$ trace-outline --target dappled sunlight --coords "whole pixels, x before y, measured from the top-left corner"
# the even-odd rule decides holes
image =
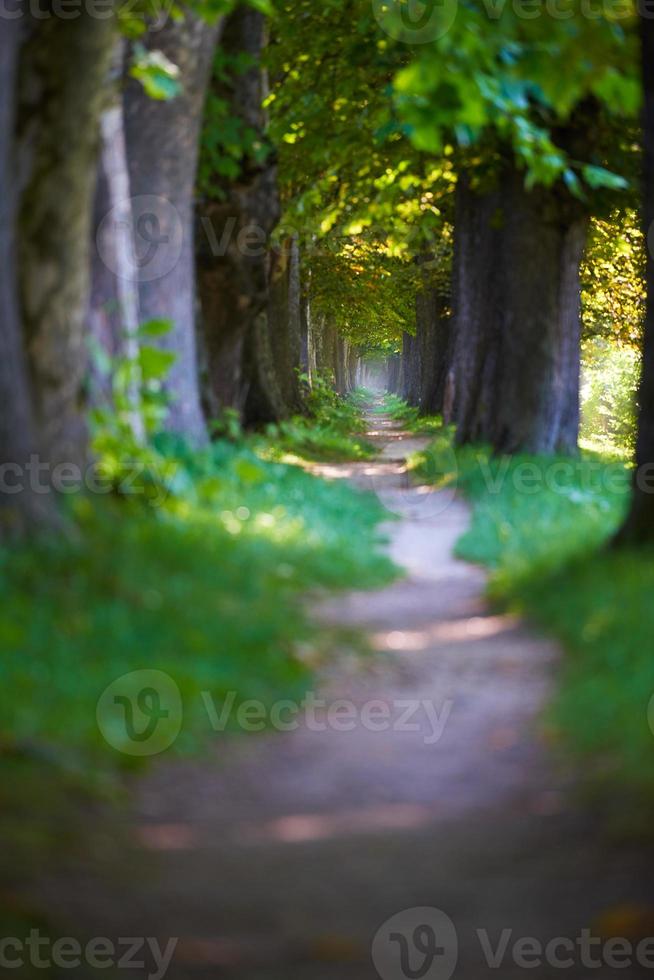
[[[372,641],[376,649],[384,649],[401,652],[426,650],[440,643],[462,643],[499,636],[517,628],[519,622],[516,617],[508,615],[500,616],[475,617],[453,620],[439,620],[418,630],[386,631],[373,634]]]
[[[425,805],[411,804],[379,804],[374,806],[343,810],[335,813],[313,814],[295,814],[282,817],[245,834],[245,840],[252,843],[276,842],[290,844],[392,830],[404,830],[408,831],[428,825],[435,819],[434,809]]]
[[[338,480],[351,478],[355,472],[354,465],[338,464],[305,463],[305,467],[307,471],[324,478]]]
[[[198,844],[198,837],[196,828],[189,824],[147,824],[140,826],[137,830],[137,839],[144,848],[154,851],[184,851],[192,849]]]

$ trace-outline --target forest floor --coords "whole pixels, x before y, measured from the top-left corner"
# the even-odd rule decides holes
[[[315,473],[372,487],[397,518],[387,524],[390,554],[406,575],[378,592],[349,593],[320,603],[314,613],[320,621],[365,631],[371,654],[337,653],[317,684],[313,699],[329,707],[330,726],[320,705],[306,711],[298,730],[247,736],[222,735],[205,759],[162,761],[140,783],[120,828],[97,825],[92,854],[67,873],[42,878],[37,899],[54,910],[60,936],[157,937],[163,948],[172,936],[179,939],[167,975],[172,980],[224,977],[251,980],[397,980],[418,976],[431,980],[501,978],[558,976],[566,961],[568,977],[609,977],[617,967],[599,941],[584,949],[584,928],[603,941],[624,934],[633,942],[654,933],[650,864],[641,847],[607,841],[574,797],[574,779],[553,765],[541,719],[557,667],[558,648],[516,619],[493,612],[484,600],[486,573],[451,557],[454,544],[470,522],[466,503],[437,490],[409,486],[404,458],[428,441],[403,432],[385,417],[371,416],[368,437],[380,447],[378,458],[368,462],[311,466]],[[515,942],[534,936],[544,944],[563,939],[545,956]],[[419,953],[430,923],[434,926],[438,949]],[[622,976],[651,976],[651,967],[632,965]],[[403,913],[376,941],[371,960],[372,938],[387,920]],[[121,977],[156,975],[153,969],[120,970]],[[401,964],[402,936],[410,952],[409,968]],[[488,962],[499,945],[497,964]]]

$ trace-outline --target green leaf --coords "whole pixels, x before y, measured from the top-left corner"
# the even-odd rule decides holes
[[[178,66],[171,62],[161,50],[149,51],[142,44],[138,43],[134,47],[133,63],[130,69],[130,75],[141,83],[147,95],[154,100],[169,101],[181,93],[182,87],[178,79],[180,74]]]
[[[138,333],[139,337],[158,337],[166,335],[170,333],[173,325],[170,319],[153,319],[146,321],[139,326]]]
[[[616,190],[623,190],[629,188],[629,183],[627,179],[602,167],[593,165],[585,165],[582,169],[583,177],[590,187],[594,189],[603,187]]]
[[[145,345],[140,349],[139,359],[142,376],[144,381],[157,380],[163,379],[167,374],[175,360],[176,356],[174,353],[150,346]]]

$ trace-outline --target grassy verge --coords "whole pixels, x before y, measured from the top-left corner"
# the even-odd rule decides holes
[[[100,504],[87,497],[75,501],[74,508],[81,534],[74,540],[3,553],[0,565],[0,642],[3,652],[0,689],[3,745],[41,743],[112,758],[95,722],[95,705],[102,690],[115,677],[132,670],[152,667],[171,673],[189,705],[202,689],[262,698],[293,694],[308,676],[297,648],[311,640],[311,630],[301,610],[300,598],[312,589],[376,586],[389,580],[393,568],[378,551],[376,526],[384,513],[374,498],[335,481],[329,484],[295,467],[261,460],[251,449],[219,442],[200,454],[168,442],[158,446],[167,478],[160,495],[138,505],[130,499]],[[180,749],[192,744],[196,728],[192,715],[177,744]]]
[[[308,415],[296,417],[268,427],[263,451],[269,456],[279,459],[285,458],[312,461],[357,461],[372,458],[375,454],[375,448],[363,435],[365,427],[362,411],[367,402],[366,394],[358,391],[345,398],[338,395],[327,381],[319,377],[313,379],[311,390],[307,388],[306,399]]]
[[[299,699],[311,686],[314,667],[333,653],[337,636],[314,629],[304,611],[306,593],[386,585],[396,571],[380,550],[377,526],[385,515],[376,498],[337,481],[322,481],[298,467],[263,459],[249,445],[220,440],[201,453],[161,436],[134,461],[135,480],[120,455],[120,442],[106,441],[101,471],[114,488],[122,486],[123,496],[76,495],[69,504],[79,532],[74,537],[0,552],[0,834],[6,845],[0,858],[0,915],[7,911],[2,888],[88,839],[89,819],[100,796],[122,794],[123,774],[152,760],[129,754],[124,714],[112,739],[95,717],[100,697],[110,684],[133,671],[154,670],[166,673],[179,691],[184,719],[168,753],[199,753],[216,738],[205,698],[219,711],[227,698],[233,698],[232,720],[240,703],[253,698],[267,707],[278,698]],[[149,719],[137,718],[141,731]]]
[[[616,816],[633,828],[654,803],[654,716],[648,705],[654,693],[654,661],[650,646],[654,628],[654,604],[650,601],[654,582],[654,552],[616,553],[605,547],[622,518],[629,498],[630,472],[624,462],[585,452],[579,459],[523,456],[493,460],[485,447],[471,447],[453,452],[450,433],[445,432],[411,462],[421,476],[437,484],[456,482],[473,504],[472,526],[458,543],[458,556],[491,568],[490,595],[499,603],[524,613],[562,641],[566,653],[558,690],[548,721],[566,750],[582,761],[587,787],[615,805]]]
[[[376,410],[376,414],[385,415],[402,424],[406,431],[419,435],[440,434],[443,428],[443,422],[441,416],[428,416],[420,415],[418,408],[411,406],[403,399],[393,393],[385,393],[380,404]]]

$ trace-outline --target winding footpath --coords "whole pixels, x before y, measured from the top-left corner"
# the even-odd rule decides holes
[[[652,905],[651,875],[641,852],[602,841],[588,813],[576,808],[570,775],[553,770],[541,719],[559,657],[556,647],[514,618],[490,611],[484,599],[485,573],[452,558],[453,546],[470,519],[464,502],[407,483],[405,456],[425,442],[398,431],[388,419],[370,417],[370,436],[381,448],[375,462],[316,467],[324,476],[374,488],[398,518],[387,525],[390,552],[406,576],[378,592],[349,593],[321,603],[314,613],[328,626],[363,630],[374,655],[362,658],[344,649],[326,670],[298,730],[216,741],[215,755],[196,762],[164,762],[145,779],[135,805],[111,842],[98,831],[97,862],[44,885],[44,897],[59,908],[63,919],[95,935],[180,937],[167,975],[172,980],[234,978],[241,980],[375,980],[482,978],[654,976],[653,969],[592,966],[579,938],[587,928],[608,938],[615,922],[635,930],[636,911]],[[525,953],[524,936],[550,945],[548,957]],[[125,969],[120,976],[145,976]]]

